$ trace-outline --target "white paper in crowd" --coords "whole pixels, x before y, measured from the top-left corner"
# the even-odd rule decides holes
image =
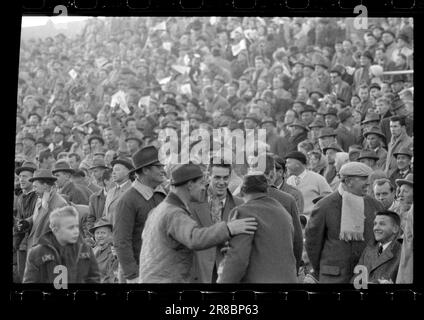
[[[95,61],[97,68],[101,69],[108,61],[106,58],[102,57],[95,59]]]
[[[210,23],[211,25],[215,25],[218,21],[217,17],[211,17],[210,19]]]
[[[205,71],[207,68],[206,64],[202,62],[201,64],[200,62],[200,67],[199,67],[201,71]]]
[[[55,95],[53,94],[52,94],[48,102],[49,103],[51,104],[51,102],[52,104],[55,99]]]
[[[257,19],[262,26],[266,26],[266,23],[264,19],[259,17],[257,17]]]
[[[172,77],[167,77],[165,78],[164,78],[158,81],[158,82],[160,85],[164,85],[168,83],[168,81],[169,83]]]
[[[192,94],[191,85],[190,83],[186,83],[186,84],[181,85],[180,90],[182,94],[185,94],[190,96],[191,98]]]
[[[184,75],[185,74],[189,72],[190,71],[190,67],[177,65],[173,65],[170,67],[176,71]]]
[[[233,56],[237,56],[241,51],[246,49],[246,43],[245,39],[242,39],[238,44],[234,45],[233,44],[231,48],[232,50]]]
[[[161,22],[163,23],[160,23],[154,27],[153,28],[152,30],[155,31],[166,31],[166,22]]]
[[[162,45],[163,48],[168,51],[171,51],[172,43],[170,42],[164,42]]]
[[[149,106],[150,100],[150,96],[145,96],[141,97],[138,103],[138,106],[141,110],[142,106],[147,106],[145,107]]]
[[[125,113],[129,114],[130,112],[130,111],[127,104],[125,93],[121,90],[120,90],[112,96],[111,102],[111,106],[116,108],[117,104]]]
[[[190,57],[186,54],[183,59],[185,65],[188,66],[190,63]]]
[[[69,72],[69,74],[74,81],[78,75],[78,73],[73,69],[72,68]]]

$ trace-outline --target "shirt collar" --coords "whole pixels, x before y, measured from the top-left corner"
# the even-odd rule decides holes
[[[382,248],[383,247],[382,249],[383,253],[385,249],[390,245],[392,241],[390,241],[384,244],[382,244]],[[379,243],[380,244],[381,246],[381,243]]]
[[[155,191],[156,192],[160,192],[166,195],[166,193],[162,185],[157,186],[155,189],[153,189],[139,181],[139,179],[137,179],[132,183],[132,187],[136,189],[147,201],[151,199]]]
[[[307,173],[307,169],[306,169],[299,175],[298,176],[299,179],[303,179],[306,175]]]

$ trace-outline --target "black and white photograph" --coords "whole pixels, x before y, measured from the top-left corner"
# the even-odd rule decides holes
[[[359,20],[353,17],[165,16],[136,17],[42,16],[23,16],[19,52],[13,204],[13,283],[44,283],[58,288],[77,283],[106,284],[196,283],[209,284],[351,284],[353,289],[376,285],[413,283],[414,37],[414,19],[409,17],[369,17]]]

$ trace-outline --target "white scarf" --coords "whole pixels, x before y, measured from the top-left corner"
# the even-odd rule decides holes
[[[365,216],[364,213],[364,201],[363,197],[358,196],[351,193],[345,190],[342,183],[339,184],[338,191],[342,197],[341,222],[339,240],[350,241],[352,240],[357,241],[364,241],[364,235],[363,237]]]

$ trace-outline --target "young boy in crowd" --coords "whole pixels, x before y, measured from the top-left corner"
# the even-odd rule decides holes
[[[99,267],[100,275],[100,283],[118,283],[118,260],[112,244],[112,225],[106,218],[101,218],[95,223],[94,227],[90,229],[90,233],[94,235],[96,245],[93,249],[95,257],[97,261]]]
[[[57,283],[61,284],[68,283],[96,283],[100,282],[99,268],[92,249],[84,243],[80,234],[78,214],[77,210],[71,206],[67,206],[53,210],[49,218],[51,232],[49,231],[41,237],[37,245],[32,248],[29,252],[26,267],[24,274],[23,283]],[[57,268],[57,266],[62,266],[66,268]]]
[[[401,250],[401,243],[398,239],[398,235],[400,231],[400,223],[401,223],[399,215],[392,211],[386,210],[377,212],[374,221],[374,228],[373,228],[375,240],[374,242],[369,244],[364,250],[359,260],[358,265],[366,266],[368,274],[368,283],[378,284],[389,283],[395,283],[399,265]]]

